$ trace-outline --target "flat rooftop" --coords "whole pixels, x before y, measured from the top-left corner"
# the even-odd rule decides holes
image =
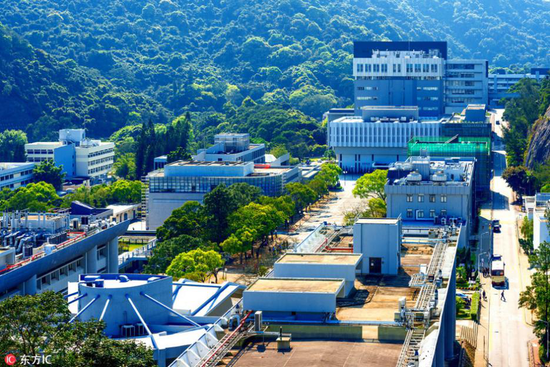
[[[276,263],[293,263],[316,264],[327,264],[350,265],[355,265],[361,258],[361,254],[340,254],[318,253],[285,253]]]
[[[235,364],[238,367],[255,367],[259,366],[268,367],[278,367],[283,366],[287,367],[320,366],[343,367],[395,367],[402,347],[402,343],[381,343],[341,341],[293,341],[291,343],[292,350],[288,353],[278,352],[276,342],[267,342],[264,347],[261,343],[251,343],[245,348]]]
[[[178,161],[167,164],[167,166],[206,166],[213,167],[234,166],[245,166],[250,164],[252,162],[230,161]]]
[[[16,168],[33,165],[35,164],[31,162],[0,162],[0,170],[14,169]]]
[[[269,292],[296,292],[300,293],[304,292],[317,293],[337,293],[342,286],[344,281],[337,279],[318,279],[296,278],[260,278],[249,287],[246,291]]]
[[[361,223],[380,224],[397,224],[399,220],[398,218],[359,218],[356,223]]]

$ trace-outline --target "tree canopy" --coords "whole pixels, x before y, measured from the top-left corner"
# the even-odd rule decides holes
[[[367,199],[373,196],[384,200],[386,199],[386,195],[384,191],[384,187],[386,183],[387,179],[387,170],[376,170],[371,173],[365,174],[357,180],[356,185],[353,190],[353,195],[365,199]]]
[[[33,179],[36,183],[42,181],[51,184],[57,191],[62,190],[65,175],[66,174],[62,172],[64,167],[60,166],[56,166],[53,160],[48,160],[43,161],[33,169]]]

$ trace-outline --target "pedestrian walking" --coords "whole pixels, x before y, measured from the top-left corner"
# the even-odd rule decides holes
[[[482,292],[483,300],[486,301],[487,300],[486,295],[486,293],[484,289]]]
[[[501,293],[501,295],[500,299],[505,302],[506,302],[506,301],[504,293],[504,289]]]

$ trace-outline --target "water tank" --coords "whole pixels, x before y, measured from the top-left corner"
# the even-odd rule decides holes
[[[432,181],[437,182],[446,182],[447,178],[446,174],[442,171],[436,171],[432,176]]]
[[[422,181],[422,176],[420,173],[416,172],[412,172],[407,175],[406,180],[409,182],[418,182]]]

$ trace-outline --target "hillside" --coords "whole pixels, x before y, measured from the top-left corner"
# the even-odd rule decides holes
[[[141,113],[148,116],[150,114],[160,121],[166,122],[171,118],[171,114],[150,98],[141,94],[128,92],[115,87],[95,70],[80,67],[72,60],[59,61],[41,50],[33,48],[27,41],[0,24],[0,107],[0,130],[9,129],[26,129],[31,140],[56,138],[57,130],[63,127],[86,127],[92,136],[107,136],[122,126],[130,119]]]
[[[530,168],[534,168],[536,164],[543,164],[550,161],[550,106],[545,114],[538,119],[533,126],[533,132],[526,155],[526,165]]]
[[[468,0],[459,2],[424,0],[309,1],[295,0],[210,0],[197,2],[185,0],[103,0],[16,1],[0,0],[0,20],[30,41],[32,45],[42,49],[61,60],[94,69],[114,85],[148,95],[177,115],[185,111],[221,110],[227,101],[238,106],[247,95],[260,102],[286,103],[317,119],[326,108],[351,104],[352,82],[350,78],[352,41],[357,39],[392,40],[415,39],[443,39],[448,41],[452,56],[488,58],[494,66],[508,66],[513,63],[524,64],[550,64],[550,38],[550,2],[529,0]]]

